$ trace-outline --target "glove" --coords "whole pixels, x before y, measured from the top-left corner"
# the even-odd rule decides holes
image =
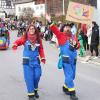
[[[17,45],[14,44],[12,47],[13,50],[17,50]]]
[[[41,61],[44,65],[46,61],[47,60],[43,59]]]
[[[77,44],[75,40],[73,40],[73,45],[75,46]]]

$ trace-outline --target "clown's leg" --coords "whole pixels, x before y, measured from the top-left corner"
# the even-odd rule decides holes
[[[39,98],[38,90],[38,86],[40,79],[41,75],[42,71],[41,73],[41,69],[40,65],[39,65],[35,67],[34,70],[34,77],[35,75],[34,80],[34,89],[35,87],[34,93],[35,91],[35,97],[38,98]]]
[[[65,80],[65,84],[68,89],[68,91],[70,95],[71,100],[78,100],[78,98],[76,96],[75,87],[74,89],[74,84],[73,79],[74,81],[73,77],[75,77],[74,74],[75,76],[75,71],[73,71],[72,64],[70,62],[72,61],[69,61],[69,58],[67,59],[66,60],[63,65],[64,65],[63,70],[64,68]]]
[[[34,95],[34,81],[33,68],[28,65],[25,65],[23,66],[24,70],[24,78],[26,83],[28,94],[30,100],[32,99],[35,100],[34,97],[35,93]]]

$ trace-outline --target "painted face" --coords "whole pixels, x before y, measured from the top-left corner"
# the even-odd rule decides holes
[[[29,33],[32,34],[36,33],[35,32],[35,29],[32,25],[29,29]]]
[[[64,28],[64,32],[68,32],[72,30],[71,29],[69,26],[65,26]]]

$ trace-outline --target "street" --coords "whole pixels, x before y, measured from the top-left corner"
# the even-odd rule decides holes
[[[22,56],[23,46],[19,47],[17,51],[13,51],[11,48],[12,43],[16,40],[17,32],[18,31],[12,31],[11,34],[11,44],[9,49],[4,51],[0,51],[0,100],[28,100],[27,95],[26,88],[23,75]],[[62,88],[64,80],[63,70],[61,69],[62,70],[57,69],[57,67],[58,51],[55,47],[50,45],[49,42],[43,42],[46,58],[46,64],[41,68],[43,69],[42,74],[41,80],[39,86],[39,90],[40,98],[37,100],[70,100],[69,97],[70,96],[66,96],[62,91]],[[100,66],[95,64],[87,63],[81,63],[78,59],[77,67],[77,71],[75,83],[77,94],[79,98],[79,100],[100,100]]]

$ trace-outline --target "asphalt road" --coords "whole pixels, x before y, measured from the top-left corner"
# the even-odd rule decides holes
[[[19,47],[17,51],[13,51],[10,45],[10,47],[8,50],[4,51],[0,51],[0,100],[28,100],[26,93],[26,88],[23,76],[22,57],[22,53],[23,47]],[[42,67],[42,75],[41,80],[39,86],[39,92],[40,96],[39,100],[70,100],[68,96],[65,95],[62,91],[62,87],[64,79],[63,70],[58,70],[56,65],[57,65],[58,54],[58,50],[53,46],[52,46],[47,42],[43,42],[46,56],[47,62],[46,60],[46,65]],[[77,94],[79,98],[79,100],[100,100],[100,66],[95,64],[96,65],[89,63],[84,63],[78,62],[77,65],[77,70],[75,83],[76,87]],[[14,41],[16,40],[16,37],[17,31],[13,31],[12,33],[11,31],[11,46],[13,42]]]

